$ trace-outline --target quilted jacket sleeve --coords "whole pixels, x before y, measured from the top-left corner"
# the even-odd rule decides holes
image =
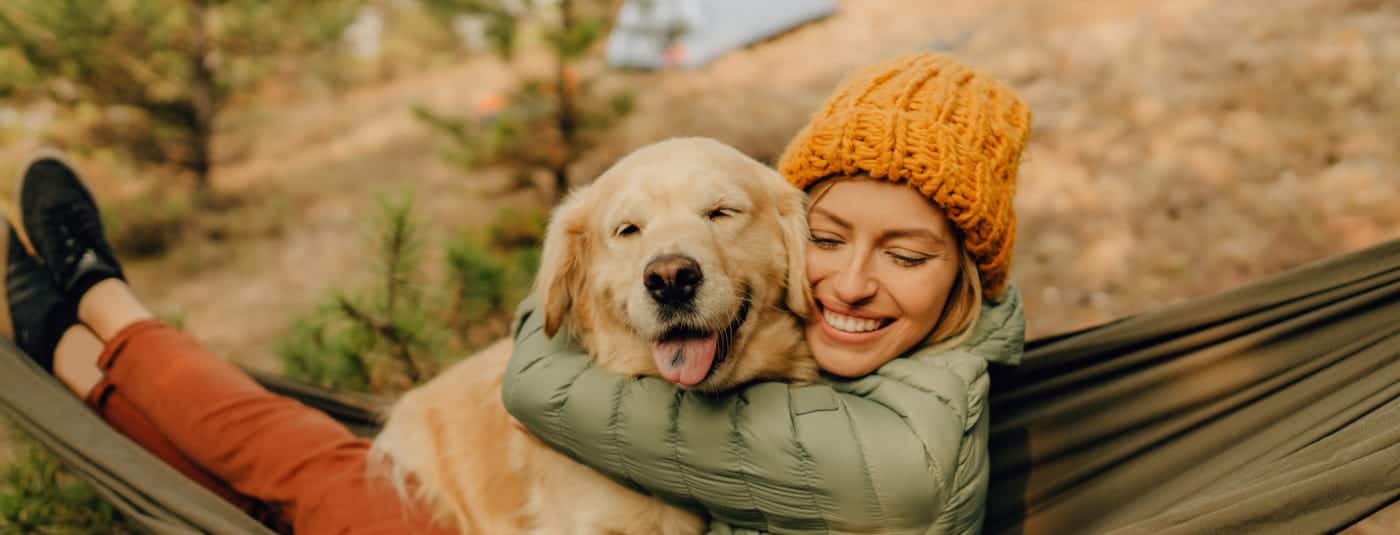
[[[592,360],[568,337],[547,337],[531,300],[525,301],[513,326],[516,345],[502,391],[507,410],[547,444],[615,479],[677,504],[702,506],[724,530],[774,532],[848,532],[921,533],[936,531],[945,508],[970,500],[967,490],[979,474],[960,474],[959,465],[968,463],[969,448],[980,450],[979,463],[985,461],[985,425],[977,426],[986,394],[986,360],[970,351],[941,351],[935,356],[898,358],[865,378],[798,387],[777,383],[762,383],[719,396],[689,393],[657,378],[629,378],[592,366]]]

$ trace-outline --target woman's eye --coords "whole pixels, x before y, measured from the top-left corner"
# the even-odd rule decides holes
[[[706,213],[706,217],[711,220],[715,220],[732,216],[737,211],[727,208],[714,208]]]
[[[835,239],[812,236],[808,240],[815,246],[822,249],[831,249],[840,245],[840,241]]]
[[[625,237],[634,235],[639,233],[640,229],[637,225],[630,223],[624,223],[616,227],[615,234],[620,237]]]
[[[914,267],[925,263],[928,259],[928,257],[914,257],[892,252],[886,253],[894,260],[896,264],[906,267]]]

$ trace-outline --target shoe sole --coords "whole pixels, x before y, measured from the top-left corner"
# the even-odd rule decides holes
[[[12,216],[7,213],[5,218],[14,229],[30,255],[45,261],[38,253],[27,234],[27,229],[22,219],[24,213],[24,209],[21,203],[24,198],[23,188],[26,174],[33,165],[41,160],[56,160],[68,168],[74,175],[81,190],[95,206],[95,198],[87,185],[82,173],[65,152],[51,147],[45,147],[37,150],[26,159],[17,172],[14,181],[15,201],[17,214]],[[21,218],[17,222],[14,218]]]

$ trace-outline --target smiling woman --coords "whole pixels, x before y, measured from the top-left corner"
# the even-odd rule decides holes
[[[1008,87],[944,56],[920,53],[865,68],[846,79],[787,148],[778,168],[788,183],[809,192],[808,239],[803,268],[811,300],[790,310],[806,310],[805,340],[826,375],[814,386],[758,382],[736,392],[698,394],[661,380],[610,374],[593,366],[565,340],[545,336],[533,304],[522,304],[515,328],[515,353],[502,385],[505,407],[543,442],[616,479],[628,481],[665,500],[709,512],[711,533],[981,533],[988,479],[988,362],[1019,363],[1024,326],[1018,292],[1007,282],[1015,225],[1011,202],[1020,155],[1029,133],[1030,112]],[[687,355],[666,345],[657,357]]]
[[[809,219],[812,246],[807,249],[807,274],[818,314],[807,323],[807,341],[823,370],[844,377],[864,376],[920,342],[938,343],[965,331],[974,320],[981,294],[974,265],[966,261],[956,232],[940,208],[908,186],[862,176],[827,179],[812,189]]]

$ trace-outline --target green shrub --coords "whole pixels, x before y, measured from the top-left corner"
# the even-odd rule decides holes
[[[529,294],[539,264],[541,251],[547,227],[548,213],[540,210],[519,210],[507,208],[498,213],[496,220],[487,228],[495,251],[501,256],[506,267],[506,274],[500,292],[502,296],[501,303],[507,313],[521,300]]]
[[[478,343],[506,335],[507,320],[517,302],[527,296],[540,260],[540,246],[544,236],[545,216],[537,211],[503,209],[486,228],[464,230],[447,244],[445,282],[436,285],[421,267],[421,245],[411,198],[383,201],[371,246],[377,269],[367,284],[351,292],[335,291],[318,306],[295,320],[275,347],[288,376],[329,388],[362,392],[397,393],[428,379],[442,367],[444,356],[463,355]],[[441,298],[424,290],[440,286],[448,290]]]
[[[277,352],[281,359],[287,376],[329,388],[361,392],[372,391],[368,354],[372,345],[372,335],[361,324],[345,321],[339,306],[329,300],[313,311],[295,320],[289,331],[278,343]]]
[[[465,323],[479,321],[501,309],[505,301],[504,291],[508,273],[506,264],[480,240],[470,233],[463,233],[461,237],[448,247],[447,256],[451,285],[454,290],[453,321],[459,331],[463,329]]]
[[[420,240],[411,197],[406,196],[395,199],[380,199],[380,215],[372,240],[377,266],[372,282],[356,292],[335,292],[318,307],[296,320],[276,346],[288,376],[330,388],[381,393],[401,392],[431,377],[437,369],[446,344],[437,306],[421,291],[429,285],[420,269]]]
[[[536,210],[506,209],[500,210],[492,223],[485,228],[484,237],[472,230],[465,231],[448,248],[449,271],[456,298],[453,310],[454,323],[462,330],[461,322],[478,322],[494,315],[509,314],[514,306],[529,293],[538,264],[547,221],[546,213]]]
[[[505,307],[513,307],[526,297],[531,291],[535,275],[538,270],[541,257],[541,249],[539,245],[520,248],[510,253],[510,269],[507,274],[505,287],[503,291]],[[508,308],[507,312],[512,312]]]
[[[500,251],[507,252],[527,248],[537,248],[542,245],[546,230],[548,214],[542,211],[505,208],[498,212],[494,220],[487,228],[490,245]]]
[[[89,485],[69,472],[57,459],[10,426],[10,436],[15,455],[8,464],[0,468],[0,535],[39,534],[85,534],[96,533],[122,535],[144,533],[139,527],[125,518]]]

